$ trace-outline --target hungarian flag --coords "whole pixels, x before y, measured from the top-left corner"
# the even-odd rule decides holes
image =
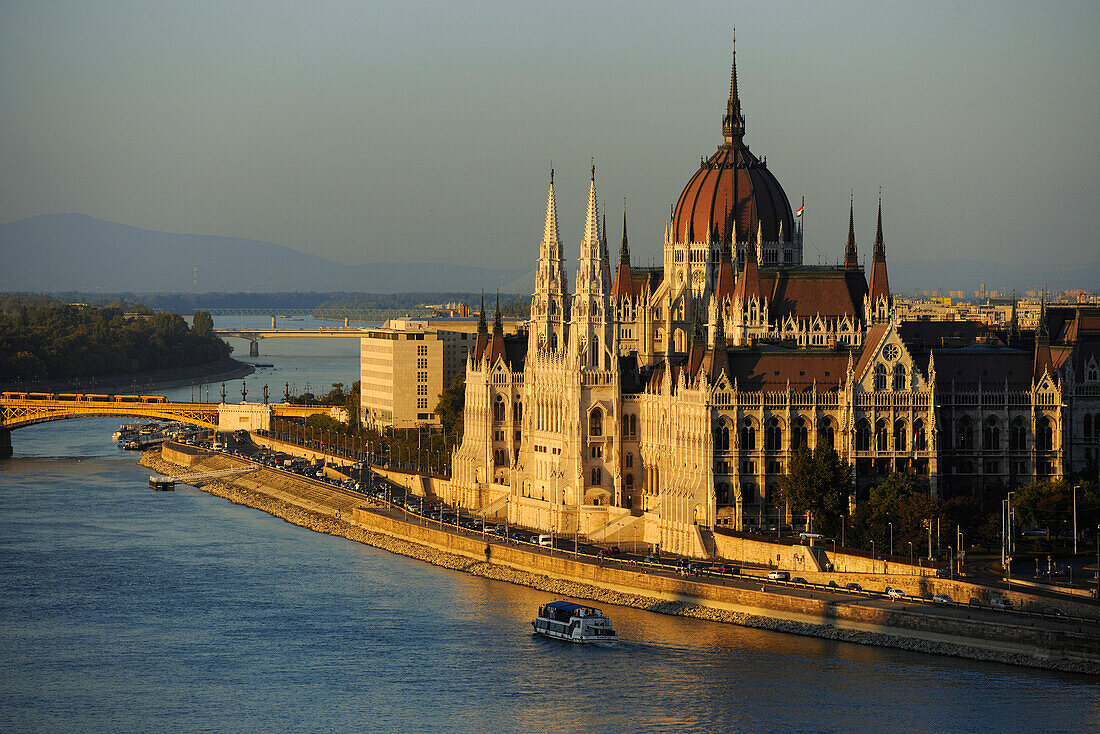
[[[804,205],[801,205],[796,211],[794,215],[799,218],[801,217],[803,213]]]

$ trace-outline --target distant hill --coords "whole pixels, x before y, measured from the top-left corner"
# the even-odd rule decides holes
[[[78,214],[54,214],[0,224],[0,291],[115,293],[186,293],[194,291],[194,270],[197,266],[199,292],[245,293],[306,292],[325,293],[478,292],[530,293],[537,252],[532,248],[528,270],[508,270],[438,263],[377,263],[349,266],[267,242],[218,236],[175,234],[137,228]],[[1096,289],[1100,279],[1100,261],[1075,265],[1051,264],[1039,266],[991,261],[945,261],[903,262],[898,258],[890,258],[890,283],[897,293],[961,290],[970,294],[984,281],[988,290],[1025,291],[1047,288],[1055,292],[1073,288]]]
[[[349,266],[271,243],[228,237],[166,233],[123,225],[80,214],[58,214],[37,216],[0,225],[0,291],[66,292],[187,292],[193,289],[196,266],[200,291],[245,292],[339,291],[384,293],[403,292],[493,291],[523,275],[524,271],[438,263],[379,263]]]

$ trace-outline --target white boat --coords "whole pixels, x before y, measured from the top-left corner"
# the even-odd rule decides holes
[[[613,628],[611,620],[603,615],[601,610],[566,601],[555,601],[539,607],[538,616],[532,623],[535,633],[556,639],[579,643],[587,643],[610,642],[616,640],[616,633]]]

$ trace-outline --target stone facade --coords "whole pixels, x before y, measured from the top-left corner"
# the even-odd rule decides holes
[[[577,278],[572,295],[566,286],[553,180],[550,184],[528,333],[506,338],[498,318],[491,335],[483,317],[466,366],[465,437],[453,457],[452,492],[468,506],[486,509],[481,498],[494,497],[492,512],[507,513],[511,522],[561,533],[586,532],[610,540],[642,539],[674,554],[714,555],[713,528],[757,529],[794,519],[778,499],[778,482],[799,447],[829,446],[853,464],[853,503],[892,471],[910,472],[927,481],[933,493],[968,490],[992,482],[1005,485],[1085,471],[1095,474],[1100,433],[1100,309],[1050,309],[1034,335],[967,322],[898,322],[890,293],[880,203],[869,279],[859,264],[852,206],[844,266],[803,266],[800,231],[793,224],[783,191],[744,144],[734,66],[722,147],[692,178],[665,228],[663,270],[631,267],[625,213],[619,263],[613,278],[592,172]],[[709,179],[711,201],[730,201],[727,214],[700,213],[698,201]]]

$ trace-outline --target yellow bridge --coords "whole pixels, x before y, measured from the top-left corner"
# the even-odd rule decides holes
[[[10,437],[11,430],[45,422],[88,416],[120,416],[177,421],[215,430],[269,430],[272,417],[305,417],[323,412],[338,417],[342,409],[325,406],[303,406],[286,404],[174,402],[163,396],[150,396],[78,393],[4,392],[0,396],[0,458],[13,455]]]

